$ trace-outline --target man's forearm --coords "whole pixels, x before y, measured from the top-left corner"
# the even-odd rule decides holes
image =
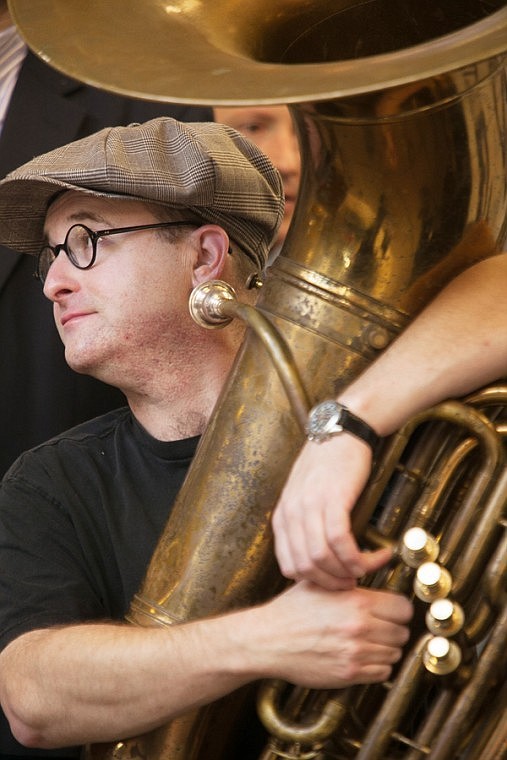
[[[372,425],[380,435],[390,434],[402,426],[407,419],[419,411],[445,398],[461,396],[507,373],[507,308],[505,296],[507,281],[507,254],[501,254],[472,267],[454,280],[424,311],[383,355],[339,396],[340,400]]]
[[[116,740],[148,731],[193,708],[212,701],[246,683],[267,677],[279,678],[313,688],[341,688],[352,683],[371,683],[387,679],[409,635],[406,625],[413,613],[409,601],[397,595],[363,588],[335,594],[305,583],[296,585],[264,605],[210,619],[167,628],[138,628],[125,625],[86,625],[34,631],[15,639],[0,655],[0,694],[2,706],[19,741],[30,746],[46,748]]]
[[[245,680],[234,673],[226,637],[226,628],[207,620],[205,635],[202,625],[166,628],[143,629],[122,625],[83,625],[30,632],[13,641],[0,656],[0,671],[2,705],[18,741],[29,746],[46,748],[109,740],[147,731],[180,712],[216,698],[240,685]]]
[[[338,396],[338,400],[366,422],[382,437],[393,433],[416,413],[446,398],[462,396],[507,374],[507,328],[505,290],[507,279],[507,254],[501,254],[474,266],[455,279],[418,317],[382,355]],[[328,588],[346,588],[355,583],[357,578],[376,569],[377,560],[382,560],[382,553],[361,552],[351,532],[350,515],[366,483],[371,470],[372,453],[368,445],[354,435],[345,434],[333,437],[323,443],[307,442],[295,462],[273,516],[276,555],[282,571],[289,578],[306,578]]]

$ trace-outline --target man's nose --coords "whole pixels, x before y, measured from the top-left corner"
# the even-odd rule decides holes
[[[79,274],[79,270],[72,264],[64,251],[60,251],[50,266],[46,275],[43,288],[44,295],[49,299],[53,301],[58,300],[59,294],[68,292],[74,290],[77,286],[77,278]]]

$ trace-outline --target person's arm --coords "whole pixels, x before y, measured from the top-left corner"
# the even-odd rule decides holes
[[[408,637],[407,624],[413,612],[408,599],[391,593],[364,589],[331,593],[303,581],[264,605],[223,616],[169,628],[142,628],[120,624],[94,624],[38,630],[20,635],[0,655],[0,701],[18,741],[29,746],[45,748],[115,740],[150,730],[182,712],[211,701],[248,682],[265,677],[274,677],[316,688],[337,687],[386,680]]]
[[[507,284],[507,254],[501,254],[473,266],[450,283],[379,358],[340,394],[338,400],[366,422],[381,436],[389,435],[401,427],[414,414],[448,397],[460,397],[507,373],[507,313],[505,291]],[[296,460],[273,516],[277,559],[284,576],[297,579],[306,578],[331,589],[352,587],[359,577],[375,569],[386,561],[386,552],[361,553],[350,529],[350,514],[370,474],[372,454],[367,444],[350,434],[341,434],[322,443],[307,442]]]

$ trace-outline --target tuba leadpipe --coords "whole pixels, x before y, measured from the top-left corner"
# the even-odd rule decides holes
[[[235,0],[148,2],[83,0],[8,0],[12,15],[29,46],[55,67],[76,78],[113,91],[154,100],[221,105],[289,103],[294,117],[302,155],[302,180],[296,211],[282,254],[266,275],[257,306],[289,345],[312,402],[337,393],[371,361],[451,278],[474,262],[495,254],[506,237],[506,91],[507,9],[503,0],[400,1],[396,0],[254,0],[245,4]],[[134,625],[172,625],[270,598],[282,584],[273,556],[269,517],[303,437],[278,376],[255,335],[249,331],[128,617]],[[242,754],[231,746],[233,711],[240,699],[237,695],[178,719],[157,731],[105,747],[90,747],[90,757],[144,757],[153,760],[236,759]]]

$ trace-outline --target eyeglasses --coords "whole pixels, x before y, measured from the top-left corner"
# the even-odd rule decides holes
[[[70,227],[63,243],[55,246],[45,245],[38,254],[36,276],[41,282],[45,282],[49,269],[61,251],[65,252],[70,262],[76,267],[83,270],[91,268],[95,262],[97,253],[97,243],[100,238],[112,235],[150,229],[156,229],[180,226],[198,226],[196,221],[172,221],[151,224],[94,231],[82,224],[76,224]]]

